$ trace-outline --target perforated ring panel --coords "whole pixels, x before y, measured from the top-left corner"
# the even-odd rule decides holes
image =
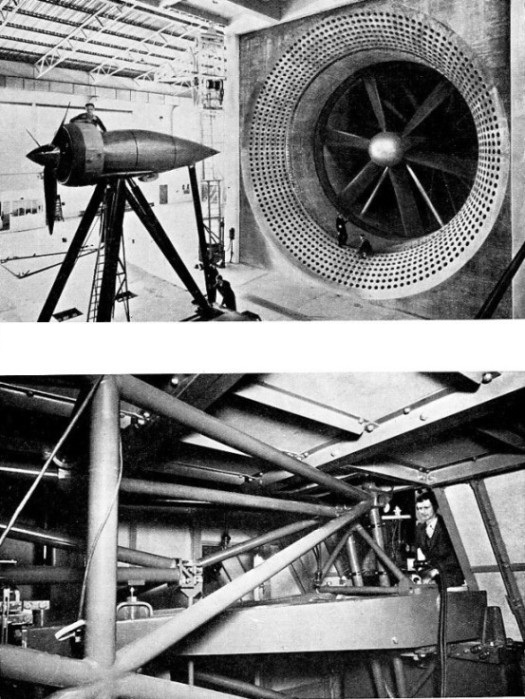
[[[398,9],[392,11],[353,11],[325,18],[302,36],[279,60],[267,78],[256,101],[247,135],[244,166],[248,196],[261,229],[281,243],[296,261],[308,271],[328,281],[372,298],[393,298],[411,295],[431,288],[453,274],[474,255],[493,227],[504,197],[508,174],[508,135],[505,115],[496,90],[485,76],[482,67],[462,40],[450,30],[427,16]],[[471,191],[461,210],[440,230],[420,239],[399,245],[389,251],[361,260],[353,248],[339,248],[334,238],[308,212],[307,191],[312,183],[301,182],[300,170],[294,163],[299,155],[290,144],[297,143],[297,134],[292,138],[295,115],[303,95],[317,80],[320,86],[336,62],[355,55],[357,64],[362,68],[363,52],[388,52],[390,59],[415,60],[437,70],[451,82],[463,96],[472,114],[478,137],[478,168]],[[301,128],[314,133],[315,123],[301,123]],[[333,226],[333,218],[325,225]]]

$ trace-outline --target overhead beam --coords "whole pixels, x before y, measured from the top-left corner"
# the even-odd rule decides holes
[[[228,0],[232,3],[248,11],[261,16],[277,20],[282,18],[281,0]],[[177,2],[177,0],[161,0],[161,7],[168,7],[176,5],[179,8],[191,13],[200,11],[191,5],[191,2]]]
[[[424,407],[412,409],[410,405],[401,413],[365,432],[356,440],[333,440],[311,451],[302,462],[318,468],[327,466],[340,468],[352,464],[352,461],[371,458],[381,453],[406,443],[413,444],[415,440],[421,440],[455,426],[469,422],[486,414],[492,410],[496,402],[509,397],[514,393],[524,389],[523,374],[515,372],[508,372],[480,385],[476,392],[456,392],[444,395],[440,394],[436,400],[430,400]]]
[[[336,600],[316,594],[306,598],[300,603],[284,605],[260,605],[231,609],[223,613],[215,623],[203,626],[176,647],[177,656],[244,655],[266,653],[295,653],[387,650],[434,646],[438,627],[438,587],[422,585],[414,594],[369,598]],[[486,591],[457,591],[448,594],[448,642],[457,642],[478,637],[486,602]],[[132,642],[139,642],[166,623],[166,616],[117,623],[117,644],[120,648]],[[32,628],[28,630],[29,647],[48,648],[52,653],[60,645],[53,636],[58,627]],[[185,610],[175,609],[171,611],[173,620],[182,619]]]
[[[369,498],[369,495],[360,489],[341,482],[291,457],[278,449],[255,438],[202,411],[195,408],[131,376],[118,376],[118,384],[122,398],[146,410],[154,412],[174,420],[208,437],[246,453],[274,464],[278,467],[324,486],[331,492],[337,493],[351,499],[360,501]]]
[[[289,413],[295,416],[333,427],[359,437],[364,431],[364,420],[347,412],[325,405],[313,400],[261,381],[237,388],[234,392],[236,396]]]

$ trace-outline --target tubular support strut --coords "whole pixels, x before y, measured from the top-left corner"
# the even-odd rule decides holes
[[[271,510],[283,512],[292,512],[306,515],[328,517],[334,517],[339,515],[340,511],[334,507],[305,502],[281,500],[276,498],[272,498],[184,485],[125,478],[121,482],[121,491],[129,493],[151,495],[167,498],[171,497],[175,498],[211,502],[226,505],[235,505],[242,508],[251,508]]]
[[[524,602],[513,571],[505,543],[501,534],[488,492],[484,481],[471,481],[470,485],[473,490],[483,522],[507,593],[509,606],[514,616],[523,639],[525,639],[525,611]]]
[[[106,375],[102,380],[93,399],[91,424],[87,546],[88,558],[86,574],[86,623],[85,646],[86,657],[95,661],[103,667],[110,667],[115,660],[116,626],[117,547],[118,513],[118,485],[120,469],[120,446],[119,397],[114,378]]]
[[[40,544],[62,549],[85,549],[85,542],[70,536],[51,530],[47,530],[31,527],[22,527],[18,526],[10,529],[8,534],[8,538]],[[119,546],[117,548],[117,557],[119,562],[127,563],[132,565],[156,568],[171,568],[175,567],[177,563],[175,559],[130,548]],[[0,532],[4,531],[7,526],[5,523],[0,522]]]
[[[247,454],[267,461],[282,469],[324,486],[331,492],[343,495],[355,501],[370,500],[370,495],[361,489],[351,486],[284,453],[200,410],[195,408],[140,380],[130,376],[119,376],[117,379],[122,398],[145,409],[175,420],[211,438],[240,450]]]

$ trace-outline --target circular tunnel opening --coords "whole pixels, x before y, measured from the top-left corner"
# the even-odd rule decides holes
[[[509,140],[505,109],[493,78],[472,50],[455,32],[426,15],[398,7],[389,11],[353,8],[327,15],[309,27],[284,50],[253,97],[247,116],[241,156],[243,180],[249,204],[262,236],[276,244],[275,250],[308,274],[369,299],[389,299],[406,297],[430,290],[452,276],[471,260],[493,230],[498,230],[498,218],[505,198],[509,171]],[[338,245],[335,221],[339,212],[349,220],[347,246]],[[374,252],[362,259],[358,240],[364,232]]]
[[[476,128],[469,107],[455,86],[439,72],[429,67],[408,61],[391,61],[369,66],[352,75],[335,90],[322,109],[315,131],[315,160],[319,179],[327,196],[342,214],[360,228],[396,244],[437,231],[454,218],[467,199],[475,179],[478,153]]]

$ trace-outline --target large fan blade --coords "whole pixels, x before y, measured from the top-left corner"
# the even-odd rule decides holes
[[[49,233],[52,234],[54,226],[56,211],[57,185],[56,174],[55,168],[49,166],[44,168],[44,182],[45,204],[46,221],[48,226]]]
[[[452,92],[453,88],[452,84],[445,82],[440,82],[428,96],[416,111],[406,126],[403,132],[403,136],[409,134],[437,108]]]
[[[332,128],[328,128],[326,131],[325,145],[330,149],[346,148],[353,150],[363,151],[367,150],[370,142],[367,138],[351,133]]]
[[[416,202],[414,197],[411,183],[404,165],[400,165],[389,169],[389,175],[393,185],[398,205],[404,232],[407,237],[416,237],[424,234],[424,229]]]
[[[359,197],[381,172],[381,168],[371,161],[366,166],[359,171],[359,172],[341,192],[339,196],[343,203],[349,205]]]
[[[376,78],[368,77],[364,78],[364,82],[368,96],[370,100],[374,113],[382,131],[387,131],[387,128],[385,116],[378,89],[377,83],[375,79]]]
[[[439,225],[442,227],[444,223],[437,210],[432,203],[422,184],[412,168],[407,162],[406,167],[423,198],[428,207],[434,216]]]
[[[415,150],[412,150],[405,153],[406,159],[433,169],[442,171],[454,175],[462,180],[466,180],[471,183],[475,175],[477,165],[475,161],[471,159],[463,159],[453,155]]]

